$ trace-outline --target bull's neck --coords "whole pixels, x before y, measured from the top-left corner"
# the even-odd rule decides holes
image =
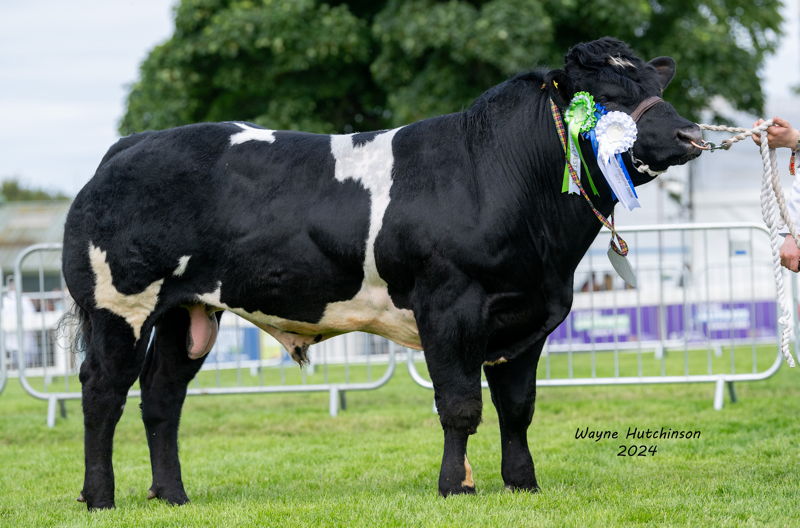
[[[526,97],[511,98],[512,105],[504,105],[489,112],[488,120],[483,131],[468,137],[473,137],[471,149],[477,177],[487,199],[486,213],[514,219],[506,224],[510,236],[525,237],[536,251],[544,251],[572,272],[601,228],[601,224],[582,195],[561,193],[565,162],[565,156],[551,112],[548,97],[532,87],[535,92]],[[612,212],[614,203],[594,160],[590,147],[584,145],[584,156],[589,164],[600,195],[589,194],[595,207],[606,217]]]

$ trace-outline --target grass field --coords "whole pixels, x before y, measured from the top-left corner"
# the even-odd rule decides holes
[[[348,394],[348,410],[333,419],[327,416],[327,394],[192,397],[187,400],[182,423],[181,447],[184,479],[192,504],[178,508],[145,499],[151,479],[146,444],[135,400],[130,402],[117,431],[115,446],[116,510],[87,514],[85,506],[74,501],[82,485],[82,427],[78,402],[68,402],[69,417],[50,430],[44,425],[45,403],[25,396],[13,378],[0,398],[0,527],[77,526],[315,526],[501,526],[800,526],[798,481],[800,474],[800,371],[784,368],[770,380],[736,386],[740,401],[719,412],[712,410],[713,385],[542,388],[529,438],[543,492],[535,495],[505,491],[500,475],[499,434],[494,410],[485,392],[484,422],[470,442],[469,452],[478,494],[440,499],[435,492],[443,437],[436,417],[431,411],[432,393],[413,384],[402,368],[387,386],[373,392]],[[615,430],[623,437],[628,427],[701,430],[699,440],[575,440],[576,428],[592,429]],[[658,453],[647,457],[618,457],[619,445],[657,444]],[[590,368],[588,355],[573,358],[577,376]],[[691,368],[705,369],[706,355],[691,360]],[[635,357],[621,356],[621,368],[628,368]],[[661,370],[648,358],[644,368]],[[552,364],[555,376],[565,366]],[[601,375],[607,367],[605,361],[597,366]],[[753,367],[745,358],[741,369]]]

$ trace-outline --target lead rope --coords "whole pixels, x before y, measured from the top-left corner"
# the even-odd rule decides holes
[[[779,220],[783,221],[799,248],[800,242],[795,225],[788,212],[779,178],[775,150],[769,147],[766,129],[773,124],[772,120],[767,120],[757,127],[750,129],[717,125],[699,124],[700,128],[706,130],[738,133],[736,135],[721,142],[718,148],[729,149],[732,144],[745,139],[756,133],[760,135],[761,140],[760,149],[763,167],[761,193],[762,218],[769,231],[771,249],[773,260],[773,272],[780,311],[779,321],[782,330],[780,350],[788,365],[794,368],[795,362],[790,350],[793,330],[792,307],[785,295],[783,276],[780,261],[780,248],[782,244],[778,231]]]

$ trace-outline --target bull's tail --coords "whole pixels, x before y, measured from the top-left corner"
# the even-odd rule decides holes
[[[58,323],[57,330],[59,334],[67,337],[67,341],[70,349],[73,353],[84,357],[91,341],[92,327],[89,312],[76,303],[73,302],[70,308],[65,311]]]

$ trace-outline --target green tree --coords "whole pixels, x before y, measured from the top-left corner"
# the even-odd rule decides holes
[[[60,192],[52,192],[39,188],[35,188],[27,187],[20,183],[17,178],[9,178],[3,180],[0,184],[0,202],[41,201],[62,201],[71,199],[68,196]]]
[[[760,114],[765,100],[758,74],[766,55],[775,50],[780,33],[779,0],[593,0],[446,0],[349,0],[182,0],[176,9],[174,36],[153,50],[141,66],[140,79],[132,86],[120,128],[122,133],[175,126],[198,121],[248,120],[273,128],[336,132],[384,128],[463,108],[482,91],[513,74],[540,66],[559,67],[570,45],[609,34],[628,42],[644,58],[669,54],[678,62],[678,74],[664,96],[683,114],[695,120],[713,97],[722,96],[737,110]]]

